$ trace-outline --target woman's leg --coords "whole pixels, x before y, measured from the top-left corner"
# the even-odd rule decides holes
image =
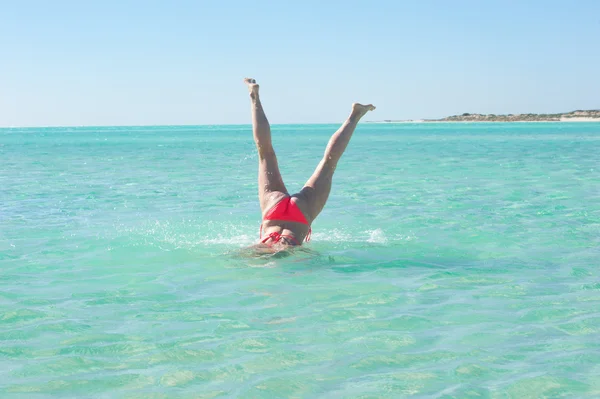
[[[270,126],[261,104],[259,96],[259,86],[254,79],[248,78],[244,80],[249,89],[251,100],[251,106],[253,133],[258,152],[259,166],[258,170],[259,198],[261,209],[263,213],[287,192],[280,173],[276,156],[272,144]]]
[[[352,111],[349,117],[342,125],[338,131],[333,134],[326,148],[323,158],[312,175],[303,188],[301,194],[306,198],[310,220],[310,224],[322,210],[326,203],[331,189],[332,178],[338,162],[345,150],[360,119],[368,112],[376,109],[372,104],[366,105],[355,103],[352,106]]]

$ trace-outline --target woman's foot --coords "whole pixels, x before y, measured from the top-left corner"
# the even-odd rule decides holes
[[[358,119],[362,118],[367,112],[372,111],[376,109],[376,107],[371,104],[365,105],[357,103],[353,103],[352,106],[352,110],[351,117]]]
[[[258,97],[259,85],[257,84],[255,79],[251,78],[245,78],[244,81],[248,87],[250,93],[250,97],[254,99]]]

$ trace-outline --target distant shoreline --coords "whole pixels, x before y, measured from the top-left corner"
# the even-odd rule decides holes
[[[566,113],[550,114],[510,114],[506,115],[486,114],[478,114],[464,113],[460,115],[455,115],[439,119],[400,120],[369,121],[369,123],[457,123],[477,123],[481,122],[488,123],[523,122],[527,123],[536,122],[600,122],[600,110],[579,110]]]
[[[401,120],[379,121],[365,121],[365,123],[380,124],[422,124],[447,123],[451,124],[464,123],[462,124],[471,123],[567,123],[571,122],[580,123],[600,123],[600,118],[588,118],[584,119],[580,118],[572,118],[574,119],[551,120],[547,120],[529,121],[525,120],[509,121],[491,121],[487,120],[477,121],[463,121],[441,120]]]

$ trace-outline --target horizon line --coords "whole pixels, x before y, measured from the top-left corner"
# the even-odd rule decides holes
[[[37,129],[60,128],[128,128],[151,127],[197,127],[220,126],[251,126],[251,123],[240,124],[238,123],[230,123],[228,124],[160,124],[138,125],[55,125],[33,126],[0,126],[0,129]],[[433,124],[438,123],[442,124],[449,123],[469,123],[473,124],[480,123],[484,124],[495,123],[563,123],[571,121],[455,121],[433,120],[373,120],[371,121],[364,121],[361,123],[374,124]],[[310,123],[274,123],[270,126],[308,125],[340,125],[340,122],[328,122],[318,123],[312,122]],[[593,120],[586,121],[584,122],[600,123],[600,118]],[[572,121],[572,122],[583,123],[584,121]]]
[[[251,122],[247,123],[212,123],[190,124],[144,124],[134,125],[130,124],[100,125],[59,125],[15,126],[0,126],[0,129],[19,129],[42,128],[74,128],[107,127],[186,127],[209,126],[252,126]],[[341,124],[340,122],[306,122],[302,123],[296,122],[290,122],[286,123],[271,123],[270,126],[285,125],[318,125]],[[368,123],[373,121],[364,121]]]

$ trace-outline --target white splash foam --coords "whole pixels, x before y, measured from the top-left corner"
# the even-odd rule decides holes
[[[340,229],[335,229],[330,231],[320,231],[312,234],[312,238],[316,241],[339,242],[344,242],[357,241],[353,234],[339,230]]]
[[[167,221],[153,221],[149,220],[136,225],[115,225],[115,233],[119,235],[136,236],[144,244],[172,246],[174,248],[191,248],[209,246],[246,247],[258,243],[259,239],[254,225],[225,222],[199,221],[188,220],[175,222]],[[409,241],[415,238],[409,235],[405,236],[394,236],[388,237],[381,228],[371,230],[355,231],[334,228],[336,229],[318,229],[313,235],[311,243],[351,244],[356,243],[385,244],[398,240]],[[203,229],[198,228],[199,224],[203,224]]]
[[[379,228],[371,231],[368,231],[369,237],[366,242],[373,243],[384,244],[388,242],[388,240],[384,233],[382,229]]]
[[[220,236],[213,238],[202,238],[198,241],[205,244],[211,244],[234,245],[251,245],[257,241],[257,237],[252,237],[248,235],[236,235],[232,237],[224,237],[220,235]]]

